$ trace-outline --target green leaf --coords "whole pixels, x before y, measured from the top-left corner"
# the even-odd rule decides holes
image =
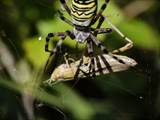
[[[38,40],[38,37],[37,37],[30,39],[26,39],[23,44],[24,49],[26,53],[25,55],[26,55],[28,59],[32,62],[34,66],[40,68],[38,67],[42,67],[46,61],[48,57],[48,53],[46,53],[44,49],[45,43],[45,41],[43,40]]]
[[[150,26],[146,23],[140,20],[134,20],[130,21],[124,21],[119,24],[120,31],[121,29],[129,38],[133,40],[133,41],[136,46],[148,49],[155,50],[158,48],[158,37],[156,33],[152,28],[151,26]]]

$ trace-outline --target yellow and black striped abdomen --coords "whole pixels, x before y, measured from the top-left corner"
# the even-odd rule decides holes
[[[81,24],[83,22],[91,20],[96,13],[97,9],[97,0],[72,0],[71,10],[71,14],[74,21],[77,23]]]

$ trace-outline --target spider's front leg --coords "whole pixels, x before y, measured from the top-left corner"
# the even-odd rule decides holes
[[[47,37],[46,38],[45,51],[46,52],[50,52],[51,54],[52,55],[56,53],[58,48],[60,48],[61,45],[63,41],[66,37],[67,36],[65,32],[58,32],[56,33],[49,33]],[[49,50],[49,43],[52,37],[53,38],[55,36],[59,36],[60,38],[60,39],[56,45],[56,46],[53,50]]]
[[[99,11],[95,16],[94,19],[93,18],[91,24],[97,23],[96,22],[100,17],[101,19],[101,15],[106,8],[108,3],[109,3],[110,0],[105,0],[105,3],[103,3]],[[99,28],[103,22],[103,19],[102,21],[100,20],[101,21],[99,25],[100,25]]]
[[[58,51],[58,50],[61,46],[61,45],[67,36],[68,36],[72,39],[74,39],[75,38],[72,32],[71,31],[67,31],[65,32],[61,32],[51,33],[50,32],[46,38],[45,51],[50,53],[50,55],[47,61],[44,69],[45,72],[49,63],[50,62],[52,61],[50,60],[52,56],[52,59],[56,54]],[[52,37],[53,38],[55,36],[59,36],[60,38],[60,39],[57,43],[55,47],[56,48],[54,48],[50,50],[49,47],[49,43]]]
[[[74,25],[70,20],[65,17],[64,17],[63,13],[59,10],[58,9],[58,14],[61,20],[72,26],[74,26]]]

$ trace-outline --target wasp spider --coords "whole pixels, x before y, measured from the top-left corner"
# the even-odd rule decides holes
[[[111,56],[116,59],[118,57],[112,56],[113,55],[109,52],[108,52],[104,45],[103,45],[101,41],[97,40],[96,36],[99,34],[108,33],[112,32],[112,30],[113,30],[118,33],[121,37],[123,37],[126,42],[127,42],[125,45],[118,49],[112,51],[112,53],[116,53],[123,52],[129,49],[133,46],[133,42],[123,34],[109,21],[107,17],[106,17],[102,14],[106,7],[109,1],[110,0],[104,0],[104,4],[103,4],[98,12],[97,11],[97,0],[72,0],[71,6],[69,7],[66,2],[65,0],[60,0],[60,1],[67,13],[71,16],[72,20],[73,21],[71,21],[63,16],[63,12],[62,14],[59,10],[60,15],[60,19],[72,26],[73,26],[73,30],[68,30],[64,32],[61,32],[49,33],[47,37],[46,38],[45,50],[46,52],[50,52],[50,57],[55,55],[63,42],[68,35],[71,39],[75,39],[77,42],[78,43],[83,44],[85,41],[87,44],[87,49],[89,57],[92,58],[93,56],[93,43],[103,51],[103,53],[109,54]],[[48,46],[50,39],[55,36],[59,36],[60,38],[55,48],[50,50]],[[104,21],[107,21],[111,28],[101,28],[101,26]],[[98,20],[98,23],[96,27],[94,28],[91,26],[97,22]],[[94,66],[94,60],[90,60],[93,62],[91,62]],[[92,64],[90,69],[94,68],[93,67]],[[118,60],[121,62],[123,61]]]

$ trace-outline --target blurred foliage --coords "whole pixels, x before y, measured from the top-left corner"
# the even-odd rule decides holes
[[[123,33],[133,40],[134,46],[132,49],[122,54],[124,54],[133,58],[138,62],[138,66],[143,72],[130,70],[124,72],[102,75],[93,79],[90,78],[81,80],[75,85],[75,81],[71,81],[57,84],[53,86],[44,86],[42,83],[51,76],[44,74],[43,70],[45,63],[48,58],[48,53],[44,52],[45,38],[49,32],[61,32],[73,28],[62,21],[58,18],[57,11],[61,7],[59,0],[20,0],[1,0],[0,3],[0,80],[0,120],[9,120],[13,119],[18,120],[26,120],[30,119],[41,120],[61,120],[65,119],[70,120],[122,120],[159,120],[160,118],[160,68],[160,26],[159,22],[160,18],[159,12],[160,8],[160,2],[156,0],[111,0],[104,13]],[[122,38],[114,32],[108,35],[104,34],[97,37],[102,40],[109,50],[122,46],[124,43]],[[75,58],[84,50],[85,45],[80,46],[79,49],[76,49],[76,42],[68,38],[64,42],[62,49],[62,53],[67,52]],[[59,38],[55,37],[53,40],[53,47],[51,42],[50,48],[54,47]],[[104,0],[98,0],[98,4],[99,8],[103,4]],[[107,23],[103,23],[103,27],[109,27]],[[64,13],[67,18],[72,19],[65,13]],[[70,0],[68,0],[68,4],[70,4]]]

